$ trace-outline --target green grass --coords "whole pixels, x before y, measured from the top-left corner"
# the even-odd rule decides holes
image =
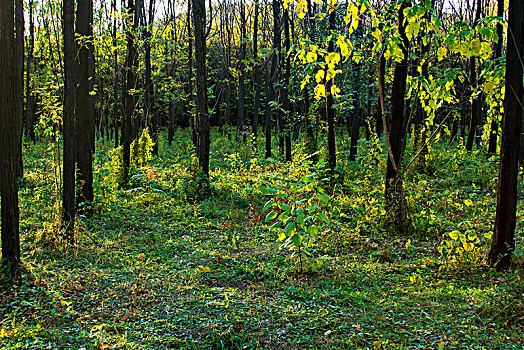
[[[482,235],[490,231],[495,214],[497,165],[480,151],[468,154],[458,146],[434,145],[431,162],[434,166],[429,175],[409,171],[404,178],[413,227],[409,234],[399,235],[384,229],[385,214],[382,201],[385,166],[384,144],[379,144],[378,157],[372,155],[373,142],[361,142],[358,161],[349,164],[347,140],[339,138],[339,165],[342,176],[331,198],[328,224],[322,224],[312,255],[323,259],[322,267],[300,273],[288,250],[280,250],[276,232],[269,232],[262,206],[266,200],[257,186],[267,180],[283,185],[313,171],[322,171],[322,167],[287,165],[278,160],[264,161],[259,149],[255,163],[251,149],[213,134],[210,195],[202,201],[191,177],[191,141],[186,132],[178,132],[172,148],[162,138],[159,157],[134,175],[131,188],[124,191],[112,188],[108,182],[107,145],[100,145],[96,160],[96,199],[93,218],[78,218],[76,247],[45,245],[56,231],[57,201],[52,148],[39,144],[25,149],[26,178],[21,182],[20,199],[24,274],[11,288],[5,284],[0,295],[0,345],[7,349],[164,349],[172,348],[203,349],[338,349],[524,349],[524,291],[521,268],[523,240],[521,200],[518,212],[516,266],[503,275],[486,268],[481,260],[489,243]],[[472,230],[482,238],[468,258],[452,264],[436,251],[447,232]],[[304,158],[297,146],[295,162]],[[412,152],[409,144],[404,161],[408,162]]]

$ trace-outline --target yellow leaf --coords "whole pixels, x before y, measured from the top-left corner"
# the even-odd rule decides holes
[[[316,52],[308,52],[306,56],[306,59],[308,63],[312,63],[316,61],[318,56]]]
[[[443,59],[447,54],[447,48],[443,46],[442,46],[437,50],[438,60],[438,61],[442,61]]]
[[[317,84],[321,82],[324,78],[325,77],[325,73],[324,70],[319,70],[315,76],[315,77]]]
[[[198,268],[199,272],[206,273],[204,272],[209,272],[211,271],[209,267],[208,266],[204,267],[205,266],[199,266]]]
[[[405,245],[405,248],[408,248],[411,244],[411,239],[408,239],[408,240]]]
[[[449,235],[452,240],[457,240],[459,236],[459,233],[461,232],[457,231],[451,231],[453,232],[449,232]]]
[[[320,99],[326,97],[326,93],[325,86],[326,85],[320,84],[319,83],[315,89],[315,97],[316,99]]]

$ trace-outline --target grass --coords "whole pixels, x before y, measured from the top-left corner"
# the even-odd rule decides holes
[[[398,235],[383,228],[387,213],[383,210],[384,144],[361,141],[357,162],[347,162],[348,146],[344,137],[338,138],[340,178],[330,199],[329,224],[319,224],[320,232],[310,253],[324,263],[301,274],[289,251],[280,249],[276,233],[269,231],[262,206],[267,199],[257,188],[264,181],[285,185],[314,171],[322,173],[322,166],[285,164],[277,160],[254,159],[252,150],[217,135],[213,135],[210,195],[200,199],[202,190],[192,181],[190,136],[180,130],[170,148],[162,138],[159,157],[154,158],[148,167],[136,171],[127,191],[111,187],[107,144],[100,144],[96,155],[95,178],[96,201],[92,218],[78,217],[76,246],[72,247],[60,243],[46,244],[56,232],[57,198],[52,146],[38,144],[25,149],[26,178],[20,184],[23,276],[11,286],[5,283],[0,296],[0,345],[6,349],[300,349],[523,349],[524,289],[522,279],[522,208],[519,200],[516,264],[507,274],[499,274],[485,267],[482,260],[490,241],[482,235],[491,231],[495,213],[497,173],[495,161],[487,161],[482,151],[467,153],[459,146],[434,145],[429,175],[410,171],[405,176],[405,185],[413,226],[410,234]],[[451,231],[475,233],[479,238],[474,250],[454,262],[437,251]],[[298,146],[294,154],[296,162],[304,157]],[[405,163],[412,152],[408,144]]]

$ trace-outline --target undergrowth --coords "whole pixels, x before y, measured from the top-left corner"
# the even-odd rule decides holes
[[[514,265],[507,274],[498,274],[483,265],[495,216],[497,173],[495,160],[487,160],[482,150],[467,153],[463,147],[440,142],[431,146],[431,171],[407,171],[404,181],[411,226],[404,236],[387,231],[384,201],[385,146],[381,140],[361,140],[356,162],[349,162],[349,139],[339,137],[337,181],[328,181],[323,147],[315,164],[302,145],[295,145],[293,164],[284,162],[280,155],[265,161],[262,152],[214,133],[212,138],[210,179],[203,182],[194,158],[190,134],[178,130],[171,148],[161,134],[159,155],[134,166],[130,182],[125,188],[116,187],[118,170],[109,144],[98,144],[95,160],[95,200],[93,217],[78,217],[75,246],[46,245],[43,237],[57,231],[58,190],[55,161],[42,143],[24,149],[26,173],[20,191],[23,268],[21,276],[13,285],[3,280],[0,298],[0,344],[7,349],[146,349],[191,348],[233,349],[277,348],[448,349],[511,349],[524,347],[523,327],[522,228],[523,213],[520,206],[517,215],[517,248]],[[408,164],[414,152],[409,142],[403,160]],[[312,267],[299,266],[303,252]]]

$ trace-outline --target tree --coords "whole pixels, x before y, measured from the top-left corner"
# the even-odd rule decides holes
[[[333,86],[333,79],[328,79],[326,73],[326,112],[328,128],[327,132],[328,154],[329,158],[328,160],[329,166],[333,175],[336,165],[336,154],[335,131],[335,121],[334,98],[330,88]],[[331,33],[336,29],[335,25],[336,15],[336,6],[330,6],[329,25],[329,29]],[[330,40],[328,47],[328,53],[334,52],[334,40]]]
[[[135,39],[135,34],[138,27],[138,22],[137,9],[139,6],[135,4],[134,0],[128,0],[127,7],[127,17],[126,32],[127,50],[125,64],[125,70],[126,78],[123,95],[124,107],[124,119],[122,135],[123,153],[124,184],[128,182],[130,163],[130,156],[131,152],[130,148],[132,140],[136,134],[133,124],[133,120],[135,113],[135,109],[137,101],[135,92],[136,84],[136,69],[138,65],[137,50]]]
[[[15,274],[20,261],[19,216],[17,179],[17,170],[21,121],[20,116],[21,102],[19,98],[19,72],[21,68],[17,60],[17,44],[15,36],[15,25],[14,21],[15,15],[15,4],[13,0],[3,0],[0,4],[0,58],[0,82],[2,89],[0,96],[0,149],[0,185],[1,207],[1,225],[2,259],[8,262],[11,274]]]
[[[518,165],[520,144],[519,142],[523,109],[523,64],[521,59],[524,53],[524,3],[520,0],[509,0],[509,7],[505,83],[504,111],[501,144],[499,171],[499,181],[495,225],[491,248],[488,255],[488,264],[499,270],[506,270],[510,267],[512,253],[515,247],[515,234],[517,199]]]
[[[494,118],[491,123],[488,149],[488,153],[493,155],[496,153],[499,123]],[[502,57],[503,35],[503,25],[500,21],[497,25],[497,32],[498,40],[494,46],[493,58],[496,59]],[[497,0],[497,16],[501,18],[504,16],[504,0]]]
[[[471,104],[470,119],[470,124],[469,131],[466,143],[466,149],[470,152],[472,149],[477,127],[479,123],[479,115],[478,111],[479,105],[479,99],[476,95],[472,100]],[[478,83],[476,67],[476,62],[477,58],[473,55],[470,59],[470,85],[474,88]],[[475,19],[473,23],[473,28],[477,25],[480,20],[481,13],[482,1],[481,0],[477,0]]]
[[[404,102],[406,91],[406,83],[408,72],[408,55],[409,41],[406,35],[406,31],[407,21],[403,12],[410,7],[410,0],[403,0],[399,6],[398,15],[398,32],[400,39],[400,47],[402,51],[403,57],[400,62],[396,61],[394,72],[392,96],[391,117],[389,139],[389,154],[387,164],[385,191],[386,206],[390,212],[394,212],[394,221],[395,227],[400,233],[406,228],[407,215],[407,210],[405,200],[403,193],[403,186],[400,171],[400,164],[402,152],[404,131],[403,127],[404,111]]]
[[[206,176],[209,177],[210,131],[208,109],[206,79],[206,46],[204,29],[205,11],[205,5],[204,0],[192,0],[193,10],[193,15],[195,39],[195,56],[196,78],[196,113],[197,111],[195,126],[197,146],[197,155],[201,169]]]
[[[75,105],[76,101],[75,74],[75,65],[74,58],[76,50],[74,35],[74,0],[63,0],[62,5],[62,25],[64,45],[64,80],[63,103],[63,185],[62,212],[62,225],[65,230],[65,235],[67,240],[74,242],[75,199]]]
[[[90,111],[91,105],[94,101],[90,97],[90,80],[95,78],[90,76],[89,67],[91,58],[88,44],[92,41],[92,17],[93,7],[92,0],[77,0],[76,28],[76,33],[79,44],[78,46],[79,50],[76,62],[76,76],[78,89],[76,99],[76,144],[77,180],[79,184],[79,188],[77,194],[76,203],[82,209],[89,203],[93,201],[94,197],[93,190],[93,176],[92,157],[91,134],[95,130],[90,130],[94,125]]]

